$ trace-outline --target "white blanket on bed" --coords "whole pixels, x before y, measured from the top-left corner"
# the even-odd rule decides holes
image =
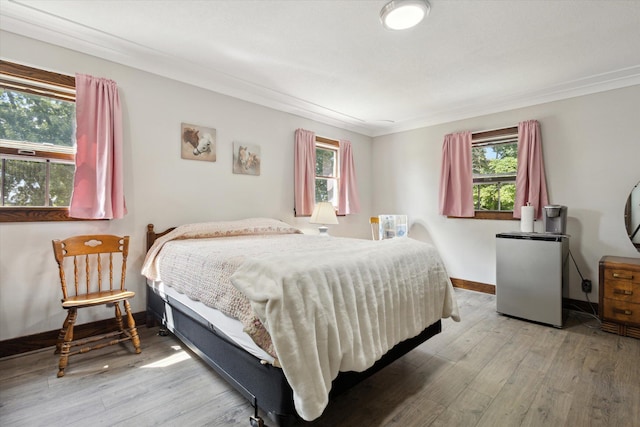
[[[401,238],[379,241],[356,250],[341,247],[340,240],[329,237],[336,245],[330,250],[321,252],[266,256],[255,259],[247,259],[231,277],[232,284],[248,296],[254,310],[269,331],[283,370],[293,390],[295,407],[300,416],[306,420],[312,420],[321,415],[327,404],[331,383],[340,371],[364,371],[397,343],[417,335],[427,326],[442,318],[449,317],[459,321],[458,310],[452,286],[439,255],[433,246],[407,238]]]

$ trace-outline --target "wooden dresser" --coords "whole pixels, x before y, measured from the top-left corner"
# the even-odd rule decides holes
[[[599,312],[602,323],[602,330],[625,336],[640,338],[640,259],[610,256],[603,256],[599,264]]]

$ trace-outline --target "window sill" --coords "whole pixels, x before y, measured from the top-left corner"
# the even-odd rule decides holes
[[[84,219],[71,218],[68,215],[69,208],[65,207],[2,207],[0,210],[0,223],[7,222],[33,222],[56,221],[87,221]]]
[[[448,216],[448,218],[469,219],[495,220],[519,220],[513,217],[513,212],[511,211],[506,212],[492,211],[475,211],[474,216],[472,217],[462,217]]]

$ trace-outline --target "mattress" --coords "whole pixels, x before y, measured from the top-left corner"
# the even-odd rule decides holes
[[[142,271],[148,279],[163,282],[188,300],[197,301],[241,322],[241,329],[266,353],[276,358],[292,388],[296,412],[305,420],[317,419],[327,405],[332,382],[340,372],[365,371],[397,344],[413,337],[442,318],[459,319],[455,295],[443,263],[434,247],[411,239],[401,238],[374,242],[366,240],[306,235],[282,222],[262,219],[240,221],[190,224],[179,227],[155,241],[148,253]]]
[[[238,346],[262,361],[273,365],[275,358],[256,345],[249,335],[244,332],[242,323],[238,320],[228,316],[216,309],[208,306],[199,301],[195,301],[170,286],[165,285],[162,281],[157,281],[147,280],[147,285],[165,300],[174,300],[186,307],[208,322],[210,327],[214,329],[222,337]],[[165,320],[169,328],[173,328],[173,321],[170,310]]]

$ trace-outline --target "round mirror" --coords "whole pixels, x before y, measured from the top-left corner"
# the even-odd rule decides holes
[[[625,207],[625,223],[627,234],[635,247],[640,253],[640,182],[634,186],[627,200]]]

